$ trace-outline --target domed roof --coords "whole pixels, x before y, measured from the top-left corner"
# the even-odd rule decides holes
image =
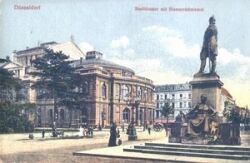
[[[127,67],[113,63],[113,62],[102,59],[102,53],[94,51],[90,51],[92,52],[88,52],[85,61],[84,59],[79,61],[79,62],[78,66],[82,65],[86,66],[91,65],[97,65],[104,68],[108,68],[112,69],[121,70],[132,73],[133,74],[135,74],[135,72],[131,69]]]

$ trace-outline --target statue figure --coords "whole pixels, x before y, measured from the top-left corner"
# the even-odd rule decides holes
[[[214,16],[213,16],[209,18],[209,25],[206,30],[204,36],[203,40],[203,44],[202,49],[200,53],[200,57],[201,63],[199,73],[203,73],[206,65],[206,59],[209,58],[209,69],[210,73],[215,73],[216,63],[216,56],[218,55],[217,44],[217,29],[215,25],[215,20]],[[211,66],[210,64],[211,61]]]
[[[188,129],[187,133],[194,136],[201,135],[205,136],[206,135],[211,134],[211,128],[213,123],[212,122],[216,123],[216,113],[213,109],[212,107],[207,104],[207,98],[205,95],[201,95],[201,102],[198,104],[197,104],[195,108],[190,111],[187,115],[188,123]]]

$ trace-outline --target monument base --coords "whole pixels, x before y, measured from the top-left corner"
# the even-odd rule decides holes
[[[178,123],[173,123],[171,126],[170,134],[168,139],[170,144],[171,143],[178,143],[187,144],[206,145],[214,144],[221,145],[240,145],[241,141],[240,134],[240,128],[239,124],[227,123],[220,123],[219,126],[219,130],[218,134],[214,135],[210,135],[204,136],[201,135],[193,136],[187,134],[187,127],[185,123],[184,124]]]
[[[209,140],[209,139],[202,138],[198,137],[193,139],[190,139],[186,137],[185,137],[181,139],[181,143],[184,144],[191,144],[202,145],[206,145],[211,144]]]
[[[220,77],[215,73],[199,73],[195,74],[193,79],[190,83],[192,86],[192,104],[194,105],[199,103],[201,95],[206,95],[208,102],[214,109],[216,111],[220,113],[222,112],[221,105],[221,88],[223,85],[224,84],[220,81]]]

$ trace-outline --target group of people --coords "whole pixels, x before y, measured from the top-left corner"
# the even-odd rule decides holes
[[[93,128],[90,126],[84,125],[80,125],[79,134],[80,137],[87,137],[88,136],[89,137],[93,137]]]

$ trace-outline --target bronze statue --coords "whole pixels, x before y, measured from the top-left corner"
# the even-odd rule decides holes
[[[193,135],[198,135],[203,134],[203,135],[207,134],[211,134],[212,124],[212,123],[215,119],[216,115],[216,113],[212,107],[207,104],[207,98],[205,95],[201,95],[201,101],[200,103],[196,105],[196,107],[187,114],[188,124],[188,134]]]
[[[201,63],[199,73],[203,73],[206,65],[206,59],[209,58],[209,69],[210,73],[215,73],[216,63],[216,56],[218,55],[217,44],[217,29],[215,25],[215,20],[214,16],[213,16],[209,18],[209,25],[206,30],[204,36],[203,40],[203,44],[202,49],[200,53],[200,57]],[[210,64],[211,62],[211,66]]]

